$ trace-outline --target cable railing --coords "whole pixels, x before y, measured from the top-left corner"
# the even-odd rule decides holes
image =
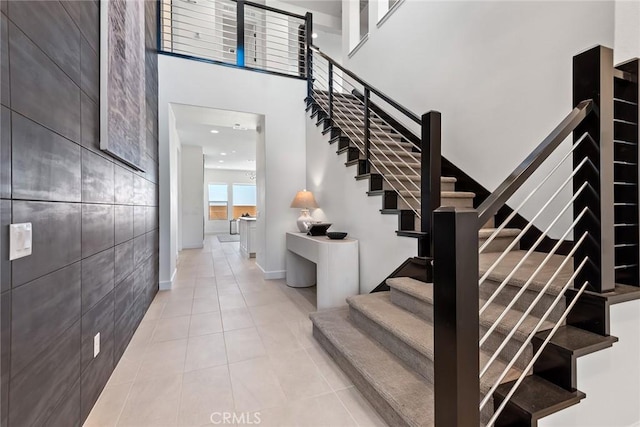
[[[194,2],[186,0],[161,0],[159,21],[160,41],[159,51],[165,54],[229,65],[287,76],[307,79],[307,64],[312,28],[312,16],[309,12],[304,16],[243,0],[215,0],[204,2]]]
[[[398,199],[398,210],[405,210],[412,213],[418,225],[413,224],[410,230],[398,230],[413,233],[420,239],[419,256],[431,256],[431,218],[433,210],[440,205],[440,113],[432,111],[419,117],[378,89],[369,84],[312,45],[309,61],[308,102],[314,102],[321,118],[327,119],[332,131],[348,138],[359,153],[358,174],[363,175],[374,173],[381,176],[386,190],[394,191]],[[415,136],[408,126],[417,124],[421,126],[421,138]]]
[[[453,414],[464,414],[465,425],[495,425],[533,369],[556,332],[567,323],[572,310],[586,291],[602,293],[614,288],[614,181],[612,76],[601,70],[613,69],[613,56],[609,50],[599,46],[574,57],[574,90],[574,109],[476,210],[441,208],[434,212],[434,356],[436,424],[451,425]],[[503,236],[506,228],[512,227],[517,216],[527,217],[527,223],[516,233],[509,232],[509,240],[500,251],[490,250],[492,243]],[[479,230],[493,217],[502,218],[482,244],[477,246]],[[478,384],[482,391],[479,402],[476,395],[463,393],[456,384]],[[542,230],[536,238],[527,240],[527,247],[520,250],[520,245],[535,225]],[[490,353],[475,370],[481,350]],[[574,141],[565,153],[564,141],[572,135]],[[538,340],[537,335],[545,330],[545,340]],[[501,398],[498,404],[493,404],[498,390]],[[477,276],[470,272],[481,271]]]

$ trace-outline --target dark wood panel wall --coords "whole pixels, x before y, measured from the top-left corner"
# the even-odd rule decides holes
[[[146,1],[146,109],[147,123],[145,173],[135,171],[99,150],[99,1],[5,1],[0,1],[1,151],[0,163],[1,276],[0,298],[1,353],[0,426],[46,425],[51,426],[79,426],[89,413],[158,289],[158,220],[157,28],[156,1]],[[12,262],[8,261],[8,223],[33,222],[33,255]],[[93,358],[93,336],[101,332],[101,353]]]

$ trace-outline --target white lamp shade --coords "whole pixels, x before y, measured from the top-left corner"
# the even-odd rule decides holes
[[[298,192],[294,198],[292,202],[290,207],[293,208],[307,209],[318,208],[318,205],[311,191],[304,190]]]

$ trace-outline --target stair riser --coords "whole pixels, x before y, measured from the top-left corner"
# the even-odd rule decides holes
[[[483,253],[498,252],[504,252],[514,240],[515,236],[511,237],[497,237],[490,242],[488,246],[484,249]],[[511,250],[519,250],[521,244],[517,243]],[[479,246],[481,246],[485,243],[487,239],[479,239]]]
[[[422,300],[416,298],[395,288],[391,288],[391,301],[398,306],[433,324],[433,308],[431,304]],[[514,336],[509,341],[509,342],[501,352],[499,359],[507,363],[511,360],[522,344],[523,341]],[[481,348],[492,353],[502,344],[507,335],[495,331]],[[530,343],[519,359],[515,366],[523,370],[530,359],[531,360],[533,350]],[[479,330],[480,336],[484,335],[489,328],[481,325]]]
[[[521,288],[520,287],[508,284],[497,296],[494,301],[504,306],[509,305]],[[514,306],[518,310],[525,312],[538,295],[538,292],[529,288],[519,297]],[[556,296],[545,293],[533,309],[531,313],[537,317],[541,317],[551,305]],[[489,298],[495,291],[501,283],[487,280],[480,286],[480,297],[485,300]],[[557,323],[566,307],[562,299],[552,311],[546,320]]]
[[[429,357],[427,357],[395,336],[387,330],[381,327],[376,323],[353,307],[349,308],[349,317],[352,323],[368,335],[373,338],[386,348],[390,352],[400,359],[410,368],[421,375],[429,381],[433,381],[433,360]]]
[[[349,361],[318,328],[314,324],[313,331],[313,336],[338,365],[345,374],[349,377],[356,387],[362,394],[382,418],[391,426],[410,426],[402,417],[400,413],[393,409],[386,401],[371,385],[368,380],[361,375],[351,364]]]

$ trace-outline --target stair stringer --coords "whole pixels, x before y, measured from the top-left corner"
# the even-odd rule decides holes
[[[369,179],[359,180],[354,179],[358,173],[357,165],[345,166],[347,159],[347,153],[336,154],[338,144],[329,144],[330,132],[323,136],[321,127],[316,126],[317,120],[307,114],[306,125],[307,173],[307,189],[313,192],[320,207],[311,213],[314,218],[332,223],[331,231],[347,231],[350,236],[359,240],[361,293],[367,293],[386,278],[390,272],[407,259],[417,255],[417,239],[397,237],[395,233],[398,229],[398,215],[381,215],[382,195],[369,196]]]

